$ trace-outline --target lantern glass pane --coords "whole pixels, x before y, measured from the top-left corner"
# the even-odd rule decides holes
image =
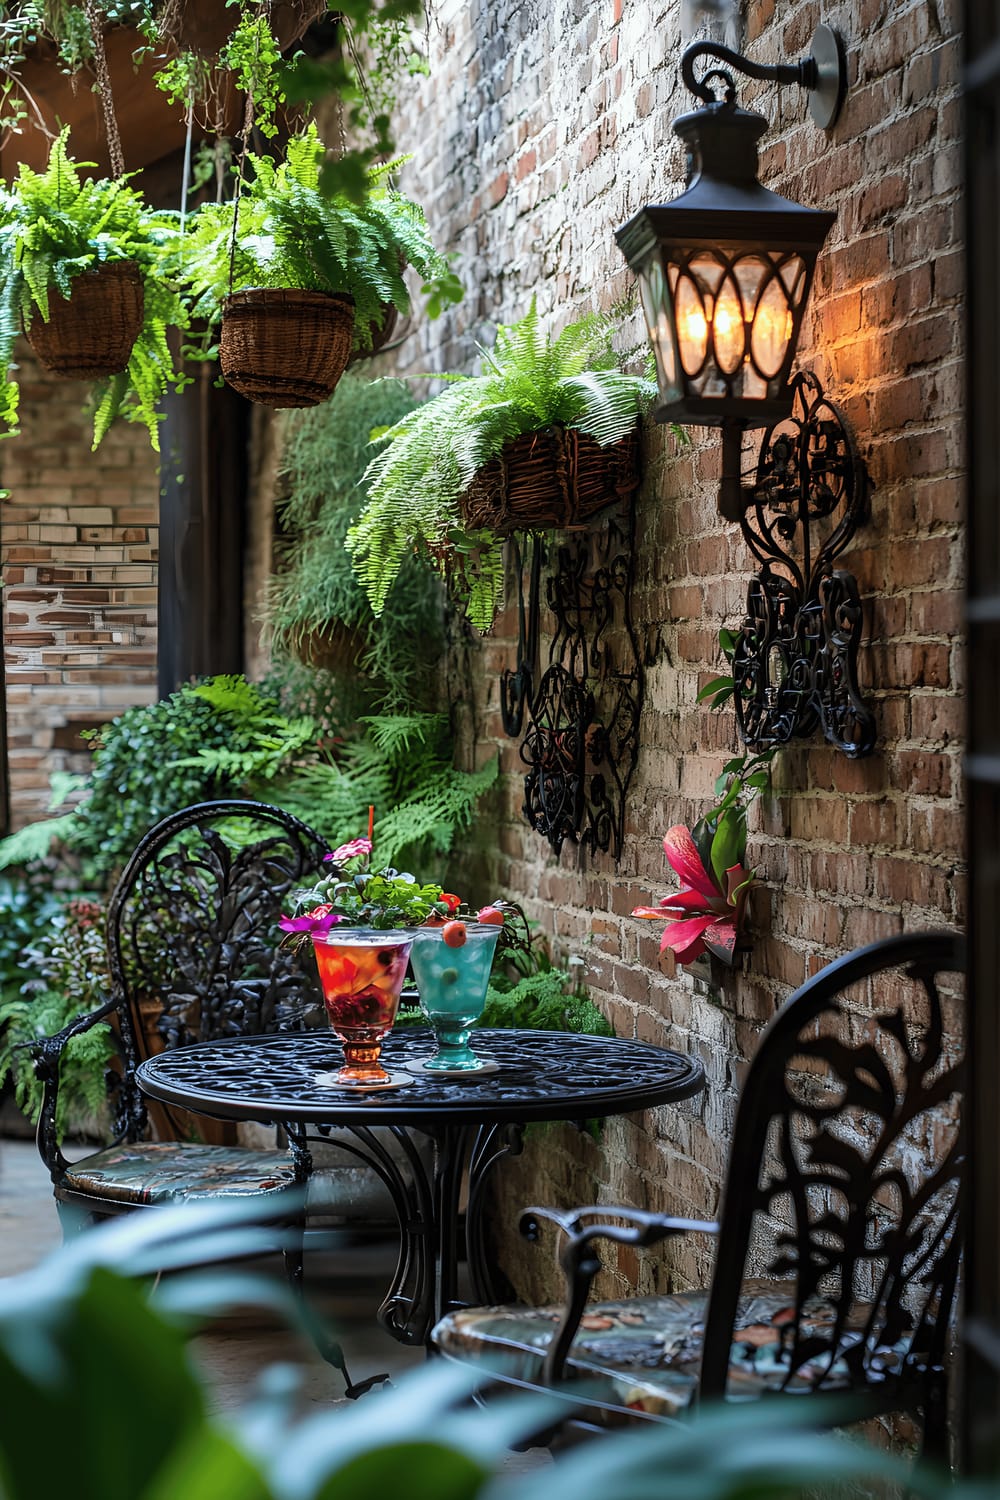
[[[793,328],[792,311],[784,284],[779,277],[773,276],[767,282],[759,300],[753,319],[751,346],[753,361],[761,375],[767,379],[777,376],[783,367]]]
[[[693,377],[699,373],[705,361],[708,346],[709,320],[712,299],[699,288],[689,276],[683,275],[677,279],[674,299],[678,344],[681,363],[686,374]]]
[[[733,278],[728,277],[723,281],[715,306],[712,322],[713,344],[716,361],[723,374],[727,376],[734,375],[744,360],[746,351],[746,327],[740,295]]]
[[[665,398],[669,398],[676,389],[677,373],[666,283],[661,262],[655,254],[647,262],[639,276],[639,289],[649,340],[654,353],[657,369],[658,385]]]

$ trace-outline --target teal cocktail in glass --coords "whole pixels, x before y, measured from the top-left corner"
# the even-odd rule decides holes
[[[499,925],[484,923],[449,923],[445,926],[414,929],[410,960],[418,989],[421,1008],[434,1028],[438,1051],[422,1065],[428,1071],[455,1072],[474,1072],[492,1069],[495,1065],[477,1055],[469,1045],[470,1029],[482,1014],[493,960],[500,932]],[[464,940],[459,943],[445,941],[444,932],[454,939],[458,927],[464,927]]]

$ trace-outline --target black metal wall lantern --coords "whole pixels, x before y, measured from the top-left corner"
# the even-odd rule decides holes
[[[752,582],[735,660],[737,716],[744,741],[756,748],[769,748],[821,726],[827,738],[852,757],[870,753],[875,743],[874,719],[860,696],[855,669],[862,614],[854,577],[831,566],[867,513],[868,481],[844,419],[812,376],[792,378],[791,371],[818,255],[836,215],[807,208],[766,189],[758,179],[758,143],[768,124],[761,115],[738,108],[732,71],[808,90],[811,118],[824,129],[835,123],[845,92],[846,66],[840,38],[822,24],[814,34],[810,56],[794,64],[758,65],[716,42],[696,42],[682,55],[682,79],[704,106],[673,124],[687,151],[687,187],[668,204],[646,205],[615,234],[638,281],[648,334],[656,361],[659,396],[656,420],[722,427],[723,455],[720,513],[740,525],[749,546],[764,566]],[[754,485],[744,486],[741,469],[743,431],[765,426]],[[705,57],[717,63],[698,80],[694,66]],[[712,85],[722,85],[723,98],[716,100]],[[820,521],[825,540],[812,533]]]

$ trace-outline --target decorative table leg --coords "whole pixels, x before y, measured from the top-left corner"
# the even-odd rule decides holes
[[[337,1145],[370,1167],[383,1183],[389,1193],[400,1230],[400,1246],[395,1271],[378,1312],[379,1323],[399,1342],[411,1346],[424,1343],[434,1322],[438,1245],[434,1211],[436,1199],[434,1167],[429,1173],[422,1156],[406,1128],[395,1126],[381,1126],[378,1131],[366,1126],[352,1125],[338,1128]],[[390,1135],[399,1152],[390,1149],[383,1137]],[[326,1136],[330,1128],[319,1127]]]
[[[485,1227],[483,1215],[484,1189],[488,1176],[499,1162],[522,1153],[523,1127],[515,1122],[478,1128],[473,1142],[469,1162],[469,1188],[466,1224],[468,1266],[474,1296],[478,1303],[493,1305],[513,1300],[514,1292],[506,1278],[491,1261],[485,1241]]]

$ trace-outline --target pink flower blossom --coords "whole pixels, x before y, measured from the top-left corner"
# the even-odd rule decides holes
[[[662,897],[657,907],[633,908],[632,916],[667,921],[660,945],[661,951],[670,948],[679,963],[690,963],[707,950],[729,964],[733,964],[753,875],[738,862],[726,870],[726,890],[722,888],[713,871],[706,869],[689,829],[678,824],[667,831],[663,843],[668,862],[684,883],[676,894]]]
[[[364,856],[370,854],[372,850],[372,841],[365,837],[359,837],[340,846],[334,851],[324,857],[326,861],[340,863],[349,859]]]
[[[326,933],[334,925],[341,921],[342,917],[332,911],[330,904],[327,903],[316,907],[306,914],[296,917],[280,917],[279,926],[285,933],[306,933],[313,935]]]

